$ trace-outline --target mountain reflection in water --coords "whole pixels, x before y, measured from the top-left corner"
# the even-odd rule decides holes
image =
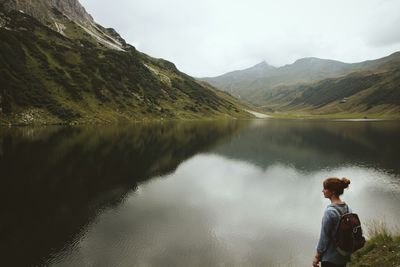
[[[397,174],[400,173],[400,162],[398,156],[400,149],[400,122],[394,121],[358,122],[278,120],[259,120],[254,123],[231,142],[216,149],[216,153],[233,158],[251,162],[263,168],[279,163],[292,166],[297,169],[305,171],[315,171],[327,168],[332,168],[347,165],[353,165],[377,168]]]
[[[258,120],[251,122],[225,122],[137,125],[130,127],[14,129],[0,132],[1,203],[4,207],[0,226],[5,259],[13,266],[193,266],[309,266],[317,240],[323,208],[329,203],[321,194],[321,181],[328,176],[347,176],[353,181],[343,197],[366,223],[383,217],[390,227],[396,227],[400,218],[398,203],[400,194],[400,175],[397,154],[400,148],[397,139],[400,133],[398,122],[364,122],[292,121]]]
[[[238,131],[241,124],[234,122],[222,122],[216,123],[183,123],[137,124],[126,127],[120,126],[88,127],[67,127],[24,128],[0,129],[0,164],[1,176],[0,199],[2,206],[2,219],[0,223],[0,242],[3,256],[0,261],[8,266],[34,266],[43,264],[56,253],[67,248],[78,235],[82,235],[95,216],[107,208],[118,206],[128,193],[136,190],[137,184],[153,177],[167,174],[174,171],[180,163],[199,152],[206,151],[214,145]]]

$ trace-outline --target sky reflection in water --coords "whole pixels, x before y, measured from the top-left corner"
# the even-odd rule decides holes
[[[400,165],[398,159],[400,128],[399,122],[352,122],[259,120],[252,122],[228,121],[209,122],[138,124],[114,127],[57,127],[0,129],[0,202],[2,206],[2,218],[0,228],[1,265],[8,266],[199,266],[310,266],[318,236],[322,213],[328,202],[321,194],[321,181],[328,176],[346,176],[353,181],[343,197],[361,217],[363,223],[382,218],[391,227],[396,228],[400,219],[399,198]]]
[[[383,218],[390,227],[397,228],[400,215],[398,204],[400,197],[399,175],[389,161],[382,161],[382,157],[392,158],[394,151],[385,150],[375,161],[372,155],[376,149],[386,149],[391,146],[389,136],[394,136],[389,127],[367,124],[354,125],[321,123],[307,124],[257,123],[227,142],[183,162],[172,174],[161,176],[140,184],[118,207],[107,209],[94,220],[83,237],[75,240],[72,248],[55,255],[50,263],[56,266],[288,266],[310,266],[318,236],[322,213],[329,201],[323,198],[321,184],[323,179],[330,176],[347,177],[351,179],[350,189],[346,190],[343,198],[361,217],[364,224]],[[349,156],[345,150],[354,151]],[[378,166],[389,166],[385,170]],[[375,144],[373,138],[380,138]]]

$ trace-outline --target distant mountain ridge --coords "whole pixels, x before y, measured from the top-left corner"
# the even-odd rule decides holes
[[[351,64],[333,60],[314,58],[306,58],[300,59],[291,64],[280,67],[273,67],[263,62],[245,70],[235,71],[213,78],[203,78],[203,80],[242,99],[255,105],[263,107],[268,111],[305,111],[317,113],[356,112],[367,112],[374,111],[372,107],[385,104],[385,108],[380,107],[379,114],[386,110],[396,113],[400,104],[398,94],[400,82],[397,77],[397,72],[400,68],[400,51],[383,58]],[[343,98],[349,98],[356,94],[359,101],[343,100]],[[378,91],[379,88],[387,88],[384,90]],[[379,96],[380,92],[384,95]]]
[[[201,79],[210,83],[211,84],[236,95],[246,96],[254,90],[269,88],[284,84],[294,84],[302,82],[311,82],[320,80],[326,78],[333,77],[344,74],[352,67],[348,64],[338,61],[310,57],[308,58],[303,58],[296,61],[292,64],[288,64],[281,67],[273,67],[264,61],[252,67],[242,70],[229,72],[220,76],[214,77],[201,78]]]
[[[220,91],[179,71],[173,63],[160,59],[153,58],[138,51],[132,46],[126,43],[116,31],[110,28],[105,28],[95,22],[77,0],[0,0],[0,124],[97,123],[125,121],[136,121],[161,119],[231,118],[252,117],[247,111],[248,107],[227,94]]]

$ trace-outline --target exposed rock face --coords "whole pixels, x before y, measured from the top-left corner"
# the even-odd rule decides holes
[[[89,23],[93,23],[93,18],[90,16],[79,2],[78,0],[0,0],[0,4],[2,4],[6,10],[20,10],[38,19],[43,22],[47,22],[54,19],[51,10],[55,8],[73,20],[77,22],[86,24]]]
[[[79,0],[52,0],[52,5],[58,9],[60,11],[72,19],[76,21],[78,21],[82,23],[92,23],[94,22],[92,17],[88,14],[84,8],[78,1]]]
[[[47,11],[50,7],[50,3],[48,1],[38,0],[0,0],[0,4],[8,11],[13,10],[21,10],[30,15],[42,21],[47,17]]]
[[[114,31],[105,29],[95,23],[92,17],[87,13],[85,9],[78,0],[0,0],[0,4],[6,11],[17,10],[21,11],[39,20],[43,23],[61,34],[66,35],[64,31],[66,28],[63,23],[67,19],[71,20],[81,27],[99,43],[111,49],[123,51],[126,45],[125,41]]]

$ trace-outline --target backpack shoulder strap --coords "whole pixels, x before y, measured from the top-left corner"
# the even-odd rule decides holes
[[[353,212],[349,207],[346,203],[347,213],[353,213]]]
[[[339,221],[340,221],[343,215],[347,213],[343,213],[339,208],[335,206],[331,206],[338,216],[339,217]],[[348,212],[348,209],[347,210]]]
[[[338,213],[339,217],[340,219],[343,215],[342,211],[340,209],[333,205],[334,206],[330,206]]]
[[[341,217],[346,214],[350,213],[350,209],[348,205],[346,203],[345,206],[346,211],[345,212],[341,212],[343,211],[337,207],[338,206],[333,205],[330,207],[334,208],[335,212],[336,210],[337,212],[339,215],[339,217]]]
[[[338,216],[338,220],[335,227],[334,234],[334,239],[332,239],[332,243],[333,241],[337,235],[339,230],[340,223],[342,219],[343,213],[339,208],[334,205],[330,206],[332,207],[335,212],[336,212]]]

